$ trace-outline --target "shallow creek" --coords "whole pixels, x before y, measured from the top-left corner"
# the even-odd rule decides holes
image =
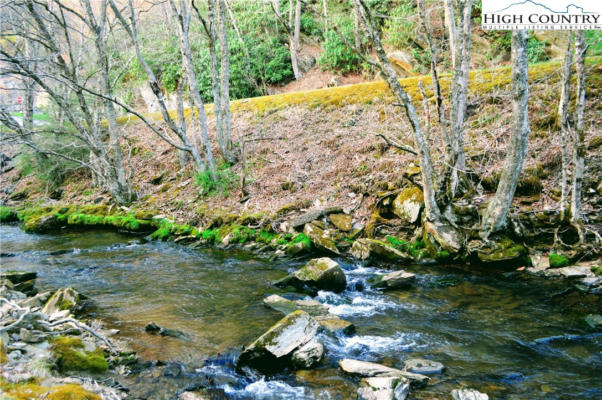
[[[111,377],[131,388],[133,397],[160,399],[174,398],[179,390],[208,382],[225,391],[229,399],[353,399],[357,383],[339,373],[336,362],[342,358],[356,358],[402,368],[404,359],[420,357],[429,358],[445,363],[446,372],[433,378],[427,388],[411,392],[411,399],[448,399],[452,388],[470,386],[487,393],[494,399],[602,399],[602,335],[588,329],[582,318],[590,313],[602,313],[600,296],[583,294],[567,282],[552,282],[510,273],[474,272],[448,266],[413,266],[404,268],[419,275],[412,289],[383,293],[371,290],[365,282],[372,275],[386,272],[385,268],[370,268],[339,259],[348,277],[348,289],[340,294],[321,292],[316,299],[328,305],[331,312],[356,324],[357,333],[349,337],[321,336],[328,353],[323,367],[313,371],[294,372],[276,376],[240,375],[233,370],[231,362],[241,348],[260,335],[283,316],[263,306],[262,298],[273,293],[289,295],[269,284],[303,263],[287,260],[270,261],[266,258],[236,251],[210,249],[194,250],[172,243],[146,242],[141,238],[106,231],[66,232],[56,235],[28,235],[15,226],[0,226],[1,269],[36,270],[39,291],[71,286],[92,299],[91,315],[118,329],[143,359],[168,361],[166,367],[133,378]],[[181,338],[154,336],[144,333],[144,327],[150,320],[165,328],[183,331]]]

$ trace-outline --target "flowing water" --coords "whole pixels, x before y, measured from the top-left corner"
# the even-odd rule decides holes
[[[178,390],[210,382],[229,398],[260,399],[352,399],[358,383],[339,373],[336,362],[342,358],[355,358],[400,367],[407,358],[429,358],[445,363],[446,371],[441,376],[434,376],[426,389],[413,391],[410,399],[449,399],[451,389],[467,385],[488,393],[494,399],[602,399],[602,335],[588,329],[582,318],[590,313],[602,313],[600,296],[582,293],[566,282],[550,282],[521,275],[468,271],[447,266],[417,266],[405,268],[419,276],[413,289],[382,293],[370,289],[366,283],[368,277],[386,272],[385,268],[370,268],[340,260],[348,279],[348,289],[340,294],[320,292],[316,299],[328,305],[331,312],[356,324],[357,333],[349,337],[321,336],[328,352],[325,364],[317,370],[293,372],[276,376],[242,375],[233,371],[232,360],[238,351],[281,318],[280,314],[263,306],[261,299],[271,293],[289,294],[269,284],[303,263],[290,261],[270,261],[266,258],[235,251],[210,249],[196,250],[170,243],[146,242],[142,238],[105,231],[67,231],[58,235],[30,235],[13,226],[1,226],[1,269],[34,270],[38,272],[37,286],[41,291],[71,286],[93,299],[90,314],[118,329],[144,359],[167,361],[163,369],[129,379],[117,377],[140,398],[173,398]],[[183,333],[179,338],[152,336],[143,331],[149,321]]]

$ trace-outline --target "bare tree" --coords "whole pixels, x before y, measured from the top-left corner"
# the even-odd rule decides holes
[[[60,126],[56,128],[37,130],[29,126],[20,126],[5,109],[0,111],[0,120],[17,134],[17,140],[39,153],[59,157],[85,167],[93,173],[96,181],[108,190],[117,203],[128,204],[136,198],[125,168],[121,143],[121,131],[115,128],[114,106],[105,101],[113,96],[108,78],[108,60],[105,46],[107,30],[106,0],[99,3],[99,15],[92,13],[88,0],[81,0],[80,5],[86,12],[80,13],[57,0],[45,2],[26,0],[12,5],[12,11],[22,16],[26,23],[12,26],[13,33],[25,41],[36,41],[44,51],[44,67],[33,67],[26,55],[4,48],[0,49],[1,60],[7,66],[1,73],[19,75],[31,80],[50,96],[65,114],[70,126]],[[62,152],[44,148],[35,143],[32,137],[42,133],[67,135],[80,145],[90,150],[90,161],[79,159]],[[86,34],[74,26],[78,24],[92,33],[96,49],[94,61],[99,67],[98,77],[84,76],[84,71],[76,55],[76,42],[81,40],[83,48],[86,44]],[[108,121],[108,133],[102,122],[105,117]],[[97,100],[101,100],[102,108],[95,107]]]
[[[417,148],[421,166],[422,188],[424,196],[425,212],[425,227],[430,236],[434,238],[442,247],[452,252],[459,251],[462,245],[458,232],[447,223],[442,216],[436,200],[433,182],[434,172],[433,163],[428,143],[425,139],[415,107],[412,101],[401,85],[386,53],[382,44],[380,32],[368,8],[363,0],[354,0],[356,8],[364,29],[372,43],[378,58],[378,62],[363,55],[364,60],[378,69],[400,105],[404,107],[412,129],[415,144]],[[359,49],[355,49],[358,54],[362,54]]]
[[[301,0],[294,0],[289,0],[288,21],[284,19],[280,11],[280,7],[279,0],[272,0],[270,4],[278,20],[282,23],[289,38],[289,47],[292,67],[295,79],[300,79],[301,75],[299,67],[298,58],[300,32],[301,10]],[[293,1],[295,1],[294,13],[293,10]]]
[[[513,93],[513,126],[503,170],[495,195],[488,205],[481,226],[481,236],[486,239],[493,233],[502,229],[506,224],[507,215],[512,202],[528,146],[528,139],[530,132],[528,106],[529,95],[527,46],[528,32],[524,30],[517,30],[512,32],[512,71]]]
[[[141,115],[130,108],[126,105],[120,103],[119,105],[138,117],[161,138],[174,147],[182,151],[189,153],[194,161],[198,171],[205,171],[207,167],[199,151],[198,144],[190,140],[185,130],[180,129],[186,125],[178,126],[169,113],[157,79],[151,68],[144,58],[142,54],[140,43],[138,38],[137,19],[135,9],[133,4],[133,0],[128,0],[129,22],[128,22],[114,0],[108,0],[112,10],[118,20],[126,32],[134,47],[138,61],[145,72],[148,80],[148,83],[157,101],[163,118],[171,131],[177,135],[177,141],[162,132]]]
[[[586,84],[585,59],[587,48],[585,41],[585,31],[578,31],[575,48],[576,58],[576,73],[577,77],[576,104],[575,118],[576,124],[575,134],[573,142],[573,162],[574,166],[572,184],[571,211],[571,221],[577,225],[582,221],[581,202],[582,184],[585,168],[585,143],[584,114],[586,98],[585,85]],[[581,240],[584,240],[580,232]]]
[[[557,125],[559,125],[561,130],[561,157],[562,161],[561,180],[560,186],[561,188],[560,211],[562,218],[564,218],[566,210],[568,195],[568,171],[569,167],[568,142],[569,129],[568,122],[568,107],[570,96],[570,92],[573,57],[573,48],[574,35],[573,31],[569,31],[568,36],[568,42],[564,60],[562,79],[562,86],[557,115]]]
[[[230,58],[227,35],[226,18],[226,6],[224,0],[218,0],[218,37],[220,45],[220,93],[221,121],[219,122],[221,126],[221,137],[218,137],[218,141],[221,152],[224,158],[231,163],[235,161],[232,152],[232,143],[229,88],[230,82],[230,66],[229,62]]]

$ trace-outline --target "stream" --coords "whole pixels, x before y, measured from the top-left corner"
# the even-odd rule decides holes
[[[337,260],[345,270],[349,286],[343,293],[320,292],[316,299],[327,305],[331,312],[355,324],[358,332],[350,337],[320,335],[328,353],[323,366],[315,370],[265,376],[249,373],[242,375],[234,371],[233,361],[243,346],[252,342],[283,316],[262,305],[262,298],[273,293],[290,296],[285,290],[274,287],[270,284],[304,262],[284,259],[269,262],[269,258],[233,250],[194,249],[171,243],[147,242],[141,237],[100,230],[82,232],[69,230],[56,235],[30,235],[15,226],[1,225],[0,230],[1,269],[38,272],[37,286],[40,291],[69,286],[90,297],[93,303],[87,313],[118,330],[144,360],[163,360],[162,369],[155,368],[134,377],[107,376],[129,387],[134,398],[165,399],[176,398],[178,391],[210,382],[227,399],[354,399],[358,382],[341,374],[336,362],[344,357],[376,362],[400,368],[407,358],[427,358],[442,362],[447,367],[443,375],[433,376],[426,389],[412,391],[409,399],[449,399],[451,389],[468,386],[489,394],[491,399],[602,399],[602,335],[588,328],[583,319],[588,313],[602,314],[600,295],[582,293],[565,281],[550,281],[518,274],[468,270],[450,266],[410,266],[405,269],[418,275],[415,285],[410,289],[383,293],[370,289],[366,282],[370,276],[388,271],[385,267],[367,267],[344,260]],[[163,327],[180,331],[184,334],[177,338],[149,335],[143,329],[151,320]]]

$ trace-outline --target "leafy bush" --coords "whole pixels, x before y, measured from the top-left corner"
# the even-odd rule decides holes
[[[325,40],[322,45],[324,51],[317,60],[318,64],[323,70],[338,71],[344,74],[359,71],[361,68],[361,57],[347,46],[339,34],[343,36],[350,43],[354,43],[354,28],[351,22],[347,20],[339,24],[339,33],[329,30],[325,35]]]
[[[549,59],[545,51],[547,45],[547,41],[540,41],[533,36],[531,36],[527,43],[527,55],[529,64],[545,61]]]
[[[415,14],[414,8],[412,2],[409,0],[403,0],[400,4],[391,10],[390,14],[390,18],[386,20],[384,28],[385,38],[385,43],[398,48],[403,48],[413,45],[412,38],[414,34],[415,21],[409,17]]]
[[[322,36],[322,30],[317,22],[314,20],[312,15],[308,13],[301,14],[301,31],[307,35],[312,37],[319,38]]]

